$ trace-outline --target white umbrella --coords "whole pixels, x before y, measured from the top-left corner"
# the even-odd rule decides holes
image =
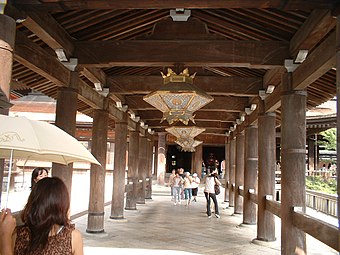
[[[51,124],[45,122],[27,119],[26,117],[11,117],[3,115],[0,115],[0,158],[9,158],[12,150],[13,152],[13,158],[30,160],[47,161],[59,163],[66,165],[73,162],[87,162],[101,165],[92,154],[77,140],[75,138],[59,128]]]
[[[10,158],[10,167],[8,176],[10,179],[12,160],[14,158],[19,159],[45,161],[60,163],[66,165],[73,162],[87,162],[101,165],[92,154],[77,140],[75,138],[59,128],[51,124],[45,122],[27,119],[26,117],[11,117],[3,115],[0,115],[0,158]]]

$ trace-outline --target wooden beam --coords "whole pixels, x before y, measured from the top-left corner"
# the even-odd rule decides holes
[[[258,96],[249,101],[251,102],[247,105],[251,105],[253,103],[257,104],[257,106],[255,110],[250,113],[250,115],[248,115],[245,117],[245,121],[243,122],[239,125],[237,125],[236,130],[231,133],[231,137],[232,139],[236,138],[236,134],[244,131],[247,126],[252,125],[257,125],[258,117],[259,113],[260,115],[262,104],[263,106],[263,102],[259,96]],[[240,117],[238,115],[234,120],[235,122],[235,120]]]
[[[265,104],[265,112],[273,112],[279,108],[280,106],[281,108],[281,90],[282,86],[280,83],[275,89],[272,94],[271,94],[264,100]]]
[[[320,77],[330,70],[332,68],[336,66],[336,34],[334,31],[329,37],[324,40],[320,46],[315,49],[307,58],[293,73],[293,88],[296,90],[301,90],[306,88]]]
[[[14,59],[28,68],[51,81],[58,86],[66,86],[69,84],[70,76],[70,71],[64,66],[54,57],[48,54],[45,50],[34,43],[30,40],[21,32],[17,30],[16,33],[16,40],[14,52]]]
[[[244,111],[245,108],[248,104],[248,98],[241,97],[223,96],[215,96],[214,101],[201,108],[200,111],[212,111],[210,110],[218,111],[235,112],[239,112]],[[129,95],[124,99],[126,99],[126,103],[129,105],[129,109],[134,110],[132,111],[139,110],[154,110],[155,108],[143,100],[143,96],[137,95]]]
[[[35,44],[31,41],[24,35],[21,32],[17,31],[16,36],[16,42],[15,46],[14,57],[17,61],[27,67],[33,71],[55,83],[56,85],[61,86],[68,86],[70,83],[70,70],[63,66],[63,64],[43,50],[42,48]],[[78,82],[78,96],[80,100],[81,100],[95,109],[104,109],[104,101],[105,97],[101,95],[86,84],[80,80]],[[120,111],[115,107],[115,104],[111,104],[109,108],[109,114],[115,119],[121,119],[122,115]]]
[[[272,1],[264,0],[250,1],[228,0],[230,1],[218,0],[191,0],[187,1],[177,0],[157,1],[151,0],[138,0],[140,1],[126,0],[122,1],[118,0],[99,0],[95,1],[91,0],[53,0],[43,3],[40,1],[15,0],[14,3],[18,8],[25,9],[49,10],[58,12],[59,11],[82,9],[163,9],[186,8],[190,9],[205,8],[272,8],[288,10],[294,10],[298,9],[302,10],[307,9],[307,10],[314,9],[330,9],[337,0],[315,0],[308,3],[308,4],[303,0]]]
[[[18,17],[25,17],[23,24],[43,41],[50,47],[55,50],[58,49],[64,49],[66,56],[72,56],[74,48],[72,39],[69,35],[51,15],[45,12],[39,13],[33,11],[29,11],[23,14],[24,13],[17,11],[14,7],[10,6],[7,9],[9,13],[13,16]],[[106,74],[102,70],[95,68],[80,68],[83,75],[93,83],[100,83],[102,86],[106,84]],[[109,95],[116,101],[117,101],[113,94]],[[122,101],[120,97],[119,101]]]
[[[244,97],[223,96],[214,96],[214,100],[213,102],[208,104],[199,110],[204,111],[208,110],[206,111],[214,110],[218,111],[235,112],[241,112],[245,110],[245,109],[248,105],[249,99]]]
[[[258,198],[257,194],[253,193],[249,193],[250,200],[254,203],[257,204],[258,202]]]
[[[124,116],[123,115],[124,113],[118,109],[113,101],[103,96],[97,92],[82,80],[78,79],[78,98],[94,109],[103,109],[108,111],[110,118],[114,119],[116,121],[122,120]],[[131,128],[135,127],[132,124]]]
[[[332,16],[329,10],[314,10],[299,30],[294,35],[290,42],[290,48],[291,56],[295,57],[299,49],[308,50],[313,49],[328,32],[335,27],[335,20]],[[271,112],[281,107],[281,76],[286,71],[285,67],[276,69],[268,70],[263,79],[265,88],[268,84],[272,84],[276,86],[274,93],[269,96],[265,99],[265,112]],[[314,66],[313,65],[315,60],[329,62],[321,59],[313,54],[314,58],[308,56],[306,60],[307,62],[301,65],[302,68],[300,74],[306,81],[304,84],[296,85],[296,88],[305,86],[306,87],[314,81],[321,76],[316,70],[321,68],[317,66],[314,70],[308,71],[308,74],[315,77],[308,80],[305,71]],[[331,53],[332,50],[329,45],[320,48],[319,52],[323,52],[327,48],[326,52]],[[321,66],[324,64],[316,64],[317,65]],[[295,74],[296,78],[299,71]],[[294,78],[294,82],[296,82]]]
[[[64,29],[49,13],[43,12],[38,13],[33,11],[28,11],[26,19],[21,23],[31,31],[50,47],[54,50],[59,49],[63,49],[68,57],[72,56],[74,48],[72,39],[69,35]]]
[[[117,108],[115,104],[116,103],[111,100],[109,100],[108,103],[108,110],[110,117],[117,121],[118,120],[123,120],[124,116],[124,113]],[[132,128],[134,127],[133,125]]]
[[[130,130],[134,130],[132,131],[138,130],[136,129],[140,127],[138,127],[139,125],[137,123],[130,118],[128,118],[128,129]]]
[[[279,217],[280,217],[280,212],[281,204],[279,202],[271,200],[266,200],[266,210],[270,211],[270,212]]]
[[[287,71],[286,70],[283,66],[281,67],[280,67],[268,70],[265,74],[263,78],[263,88],[265,89],[270,85],[278,86],[281,82],[281,78],[283,73]]]
[[[206,92],[211,95],[222,95],[245,96],[254,96],[258,95],[258,91],[262,88],[262,79],[255,77],[226,77],[204,76],[196,76],[194,79],[194,86],[198,87]],[[162,86],[163,82],[163,79],[160,74],[159,76],[119,76],[111,77],[112,82],[110,86],[110,92],[117,94],[122,94],[126,95],[131,94],[148,94],[151,92],[156,90]]]
[[[339,239],[339,231],[337,227],[312,217],[311,216],[301,212],[297,212],[293,211],[293,222],[294,226],[305,232],[310,235],[334,249],[340,252]]]
[[[141,136],[144,136],[148,134],[147,129],[143,128],[139,125],[138,124],[138,129]]]
[[[78,98],[85,103],[90,106],[94,109],[105,109],[104,100],[104,96],[100,95],[99,93],[95,92],[93,88],[80,79],[78,79]]]
[[[87,68],[83,67],[84,68],[79,68],[81,69],[80,72],[89,80],[93,83],[100,83],[102,87],[105,85],[106,85],[106,75],[101,69],[95,68],[90,68],[92,67]]]
[[[305,89],[332,68],[335,67],[336,57],[336,43],[335,32],[333,32],[311,53],[303,63],[299,65],[297,69],[293,73],[293,88],[296,90],[301,90]],[[281,84],[276,87],[273,93],[268,96],[265,100],[265,112],[271,112],[277,110],[281,105]]]
[[[201,65],[208,66],[241,67],[269,69],[280,66],[284,63],[284,59],[289,57],[288,46],[288,42],[268,41],[240,41],[218,40],[170,40],[166,41],[162,40],[129,40],[127,41],[88,41],[76,42],[75,57],[79,58],[79,64],[85,66],[107,67],[118,66],[161,66],[172,65],[175,63],[182,63],[187,66],[194,66]]]
[[[305,22],[301,27],[295,34],[291,40],[290,44],[290,48],[291,56],[295,57],[299,50],[310,50],[314,48],[336,25],[336,20],[331,14],[330,10],[314,10]]]

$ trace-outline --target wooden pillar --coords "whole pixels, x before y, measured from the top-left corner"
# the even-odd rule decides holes
[[[316,154],[315,139],[314,140],[315,135],[311,135],[313,136],[309,136],[307,140],[308,142],[308,166],[309,174],[311,170],[312,171],[317,170],[317,166],[315,165],[316,161],[315,158]]]
[[[15,42],[16,24],[15,20],[8,16],[0,14],[0,67],[1,65],[0,74],[0,88],[2,92],[5,96],[9,103],[10,88],[10,84],[12,73],[13,54],[13,50]]]
[[[153,143],[154,145],[153,137],[151,137],[147,139],[147,166],[146,185],[146,189],[145,198],[148,199],[152,199],[152,184],[153,180],[152,173],[153,152]]]
[[[337,16],[336,38],[336,72],[337,104],[337,162],[340,162],[340,15]],[[337,181],[337,193],[338,197],[337,200],[337,204],[338,226],[340,223],[340,173],[340,167],[338,166],[336,171]],[[340,244],[340,234],[339,232],[338,238],[339,242],[339,246]]]
[[[113,182],[113,190],[112,197],[111,214],[110,219],[124,219],[124,203],[125,183],[126,161],[127,139],[127,131],[128,133],[127,124],[127,116],[128,115],[124,114],[124,120],[115,123],[115,150],[114,159]]]
[[[235,179],[235,204],[234,213],[237,214],[242,214],[243,212],[243,198],[239,193],[238,191],[241,186],[243,187],[244,181],[244,132],[243,132],[236,134],[236,158]]]
[[[165,175],[166,157],[166,147],[165,149],[166,143],[166,133],[159,133],[158,136],[158,141],[157,156],[158,154],[157,163],[157,181],[159,185],[164,185],[165,181]]]
[[[145,193],[147,168],[146,164],[147,156],[147,140],[146,136],[140,136],[139,141],[139,150],[138,177],[138,186],[137,203],[140,204],[145,204]]]
[[[127,183],[128,183],[127,187],[126,202],[125,209],[130,210],[136,210],[137,193],[138,175],[138,166],[139,158],[135,156],[139,154],[139,131],[129,131],[128,161],[128,166]]]
[[[258,116],[258,193],[258,206],[257,229],[257,239],[263,241],[275,241],[275,221],[274,214],[266,210],[266,195],[272,196],[274,199],[275,191],[275,180],[276,158],[276,138],[275,121],[276,117],[275,113],[263,113]]]
[[[107,161],[108,161],[107,163],[111,165],[112,163],[113,165],[114,150],[114,143],[110,142],[109,147],[109,155]]]
[[[59,87],[57,94],[56,113],[56,117],[55,124],[60,128],[69,134],[75,137],[76,125],[77,103],[78,98],[78,94],[75,88],[79,77],[77,72],[71,72],[70,87]],[[71,195],[72,182],[73,164],[65,165],[54,163],[52,165],[52,176],[56,176],[63,180],[66,185]]]
[[[157,139],[154,139],[154,145],[153,143],[154,148],[153,151],[154,152],[153,157],[153,175],[156,180],[157,180],[158,173],[157,175],[158,162],[158,136]]]
[[[4,100],[4,105],[0,109],[0,114],[4,115],[8,115],[7,102],[9,102],[10,88],[10,83],[12,74],[13,52],[15,41],[16,24],[15,20],[8,16],[0,14],[0,67],[1,65],[0,73],[0,94],[3,94],[3,96],[0,96],[0,100]],[[4,167],[5,160],[0,158],[0,187],[4,186],[3,185]],[[0,201],[1,199],[1,192],[0,193]]]
[[[230,142],[230,159],[229,163],[230,172],[229,179],[230,183],[229,188],[229,207],[234,207],[235,203],[235,197],[234,193],[235,187],[235,177],[236,159],[236,151],[235,153],[236,145],[236,139],[234,138],[232,138]]]
[[[244,187],[243,210],[243,224],[256,224],[256,204],[250,200],[249,190],[257,190],[257,180],[258,158],[258,146],[257,142],[258,138],[258,131],[257,126],[252,125],[245,128],[245,158],[244,181]]]
[[[293,219],[292,215],[294,207],[298,207],[305,211],[305,184],[306,130],[306,91],[294,91],[291,89],[292,79],[292,73],[286,73],[283,77],[283,92],[281,96],[282,121],[281,128],[281,142],[282,146],[281,153],[282,157],[281,172],[281,224],[281,254],[294,254],[296,248],[306,251],[306,239],[304,231],[300,230],[293,225]]]
[[[194,164],[193,173],[197,173],[198,177],[201,178],[202,176],[202,170],[203,148],[202,144],[201,144],[196,147],[194,155]]]
[[[104,232],[104,206],[105,184],[106,165],[107,145],[108,121],[108,112],[103,110],[94,110],[93,124],[92,135],[92,147],[91,152],[101,164],[102,166],[91,164],[90,175],[90,193],[88,215],[88,219],[86,232],[91,233],[99,233]]]
[[[225,198],[224,200],[227,204],[226,208],[227,207],[229,207],[229,190],[230,182],[229,178],[230,172],[230,137],[229,135],[225,137],[225,170],[224,174],[225,184]]]
[[[316,133],[315,140],[316,138],[315,144],[316,142],[316,149],[315,147],[316,152],[316,156],[314,157],[316,157],[316,161],[315,166],[317,171],[318,170],[320,162],[320,147],[318,143],[318,136]]]

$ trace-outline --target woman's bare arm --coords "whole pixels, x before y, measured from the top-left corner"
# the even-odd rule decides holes
[[[12,244],[13,242],[12,238],[16,225],[16,221],[14,217],[12,215],[10,209],[6,209],[1,211],[0,216],[0,254],[7,255],[13,255],[13,248]]]
[[[83,243],[82,236],[79,230],[76,229],[72,231],[72,254],[75,255],[83,255]]]

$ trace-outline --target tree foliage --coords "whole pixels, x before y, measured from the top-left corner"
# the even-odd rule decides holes
[[[323,137],[321,141],[319,141],[319,144],[325,146],[326,149],[329,150],[336,150],[337,143],[336,132],[336,128],[332,128],[325,131],[321,132],[320,131],[320,135],[324,136]]]
[[[335,179],[326,179],[320,176],[307,176],[306,179],[306,188],[312,190],[323,192],[329,194],[336,194],[337,192],[337,184]]]

